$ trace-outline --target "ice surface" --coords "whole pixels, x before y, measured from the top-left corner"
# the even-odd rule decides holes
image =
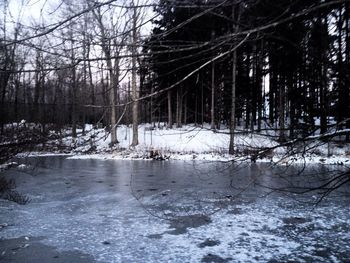
[[[313,196],[290,196],[277,193],[269,194],[269,190],[258,185],[267,184],[271,186],[281,185],[285,180],[268,172],[266,165],[262,164],[241,167],[220,163],[172,161],[164,162],[150,161],[86,160],[70,160],[62,157],[51,157],[20,159],[36,169],[31,170],[31,174],[21,172],[15,168],[6,171],[5,177],[16,178],[18,191],[29,196],[33,200],[28,205],[22,206],[5,200],[0,201],[1,225],[6,225],[1,230],[1,238],[6,239],[24,236],[31,238],[41,238],[40,242],[55,247],[61,251],[77,251],[91,256],[98,262],[207,262],[211,260],[215,262],[283,262],[288,261],[325,262],[336,261],[345,262],[350,260],[350,240],[349,197],[336,195],[315,207],[308,202],[313,201]],[[208,240],[215,240],[214,245],[202,246]]]

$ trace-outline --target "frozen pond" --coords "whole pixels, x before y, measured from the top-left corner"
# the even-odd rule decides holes
[[[303,196],[273,192],[261,185],[272,187],[283,187],[292,179],[284,169],[277,172],[279,177],[270,173],[266,164],[241,167],[220,163],[171,161],[163,162],[156,161],[72,160],[62,157],[25,158],[19,161],[33,164],[26,168],[16,168],[6,171],[5,177],[16,179],[17,190],[31,198],[30,204],[22,205],[0,199],[0,262],[277,262],[350,262],[350,197],[345,193],[350,187],[342,189],[316,207],[312,204],[316,197],[311,194]],[[292,180],[300,186],[307,186],[315,179],[305,175]],[[306,171],[318,176],[326,171]]]

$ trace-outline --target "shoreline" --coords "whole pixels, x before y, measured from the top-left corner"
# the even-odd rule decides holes
[[[302,164],[315,165],[317,164],[322,165],[337,165],[341,166],[346,165],[350,165],[350,160],[345,156],[332,156],[328,157],[317,155],[313,155],[311,154],[303,156],[299,156],[295,155],[286,157],[276,155],[271,158],[260,158],[253,161],[251,160],[251,156],[247,155],[237,156],[232,156],[227,154],[209,153],[177,153],[167,152],[154,158],[150,157],[147,151],[142,152],[126,150],[111,153],[105,152],[87,154],[80,152],[63,153],[47,152],[26,152],[15,155],[17,158],[36,157],[65,156],[69,159],[86,159],[109,160],[125,160],[164,161],[197,161],[220,162],[266,163],[281,165],[298,165]]]

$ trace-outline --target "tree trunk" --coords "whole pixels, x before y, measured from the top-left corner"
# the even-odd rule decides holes
[[[285,81],[284,81],[280,84],[283,84],[280,86],[279,101],[279,109],[278,107],[279,115],[279,140],[280,142],[284,142],[285,140]]]
[[[214,130],[215,130],[215,62],[212,62],[211,69],[211,129]],[[215,37],[215,32],[213,29],[211,35],[212,41]]]
[[[182,88],[179,88],[177,91],[177,110],[176,114],[177,120],[176,119],[177,124],[176,126],[177,128],[181,128],[182,126]]]
[[[237,58],[237,54],[236,49],[233,53],[232,64],[232,78],[231,97],[231,107],[230,126],[230,135],[229,150],[229,154],[233,155],[234,153],[234,141],[235,117],[236,97],[236,74]]]
[[[77,94],[76,75],[76,69],[74,65],[72,68],[72,107],[72,137],[75,138],[77,137],[77,108]],[[74,63],[73,61],[72,63]]]
[[[201,75],[201,124],[203,128],[204,122],[204,90],[203,79],[203,75]]]
[[[183,102],[184,106],[184,123],[186,126],[187,122],[187,117],[188,119],[187,112],[187,97],[185,94],[184,100],[184,104]]]
[[[263,73],[262,75],[263,67],[263,53],[264,49],[263,44],[263,40],[261,40],[260,43],[260,49],[258,52],[257,57],[258,55],[257,68],[257,88],[258,92],[257,96],[258,110],[258,114],[257,131],[259,132],[261,131],[261,127],[262,117],[265,101],[264,102],[263,91]]]
[[[171,103],[172,105],[171,100],[171,90],[168,90],[167,94],[168,110],[168,128],[170,128],[171,129],[173,125],[172,116],[172,107]]]
[[[110,118],[111,128],[111,141],[110,146],[112,146],[117,143],[118,143],[117,136],[116,117],[116,111],[115,104],[116,106],[115,97],[115,85],[118,83],[115,83],[116,79],[116,78],[114,75],[111,59],[107,59],[107,65],[109,69],[110,75],[110,87],[109,85],[110,93],[110,106],[111,114]]]
[[[194,117],[195,126],[199,125],[198,124],[198,95],[196,91],[195,96],[195,109],[194,116],[195,118]]]
[[[288,85],[289,93],[290,95],[288,99],[289,101],[290,107],[288,112],[289,112],[290,123],[289,130],[289,138],[293,139],[295,137],[295,133],[294,130],[297,122],[296,113],[296,95],[295,93],[297,92],[295,86],[295,79],[292,74],[291,76],[287,77],[289,78]]]
[[[215,104],[215,62],[212,63],[211,72],[211,129],[214,130],[215,130],[215,108],[214,110]]]
[[[323,76],[321,81],[320,92],[320,110],[321,114],[320,119],[320,125],[321,125],[320,129],[320,133],[323,134],[327,132],[327,108],[326,97],[327,87],[326,72],[325,65],[322,65],[322,70]]]
[[[138,98],[138,93],[136,83],[136,57],[137,49],[136,51],[137,37],[137,9],[135,6],[133,9],[133,15],[132,20],[133,24],[132,33],[132,43],[133,41],[132,50],[132,95],[133,105],[132,109],[133,129],[133,137],[131,146],[135,146],[138,145],[138,102],[136,101]]]
[[[96,101],[95,92],[95,88],[93,83],[93,79],[92,72],[91,63],[89,59],[90,57],[90,43],[88,43],[87,48],[87,54],[88,64],[89,80],[89,84],[91,91],[91,104],[94,105],[95,105]],[[93,119],[93,123],[96,124],[96,118],[95,109],[93,106],[92,111]]]
[[[237,52],[236,48],[233,52],[232,61],[232,76],[231,97],[231,105],[230,126],[230,135],[229,150],[229,154],[233,155],[234,153],[234,142],[235,118],[236,98],[236,81],[237,61]],[[235,7],[233,3],[232,7],[232,17],[233,21],[235,21],[239,22],[240,18],[240,3],[238,3],[238,15],[236,21],[235,18]],[[233,32],[234,32],[238,33],[239,29],[238,23],[234,23],[233,26]]]

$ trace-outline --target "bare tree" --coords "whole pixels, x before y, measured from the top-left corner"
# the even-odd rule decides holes
[[[8,30],[7,26],[8,20],[7,22],[8,10],[8,1],[4,1],[2,6],[3,18],[0,22],[1,35],[0,36],[0,97],[0,105],[3,110],[4,106],[9,82],[14,73],[11,73],[15,70],[16,64],[16,55],[17,45],[8,46],[7,44],[9,32],[11,32],[11,36],[13,33],[13,39],[17,40],[21,29],[21,25],[18,20],[12,31],[12,32]],[[6,116],[6,111],[3,111],[0,118],[1,129],[3,132],[3,126]]]
[[[211,66],[211,129],[214,130],[215,128],[215,62],[213,62]],[[214,39],[215,35],[214,29],[212,32],[212,39]]]
[[[106,31],[106,28],[103,22],[103,15],[100,8],[93,9],[93,13],[98,25],[100,32],[100,39],[101,47],[106,57],[106,61],[109,74],[110,78],[108,87],[110,94],[110,108],[111,114],[110,118],[111,126],[111,146],[118,143],[117,137],[116,116],[116,86],[118,82],[118,72],[115,72],[113,68],[112,60],[111,47],[109,43],[109,38]]]
[[[139,92],[137,88],[136,79],[137,78],[136,74],[136,65],[137,67],[136,60],[137,50],[136,46],[138,37],[138,32],[137,25],[140,14],[138,10],[137,9],[135,1],[132,1],[132,5],[135,7],[132,10],[132,65],[132,84],[131,82],[132,90],[132,98],[133,102],[132,109],[133,134],[132,142],[131,146],[135,146],[138,145],[138,120],[139,116],[138,107],[138,102],[137,100],[139,96],[138,94]]]
[[[229,154],[233,155],[234,153],[234,138],[235,122],[236,114],[235,116],[236,104],[236,91],[237,59],[237,49],[233,49],[232,60],[232,79],[231,98],[231,102],[230,129],[230,135],[229,150]],[[237,23],[233,23],[232,33],[237,34],[239,31],[239,24],[241,13],[241,5],[239,1],[237,4],[233,3],[232,6],[232,20],[236,22]]]
[[[172,128],[173,124],[172,117],[172,104],[171,95],[171,91],[170,89],[167,93],[168,111],[168,128]]]

